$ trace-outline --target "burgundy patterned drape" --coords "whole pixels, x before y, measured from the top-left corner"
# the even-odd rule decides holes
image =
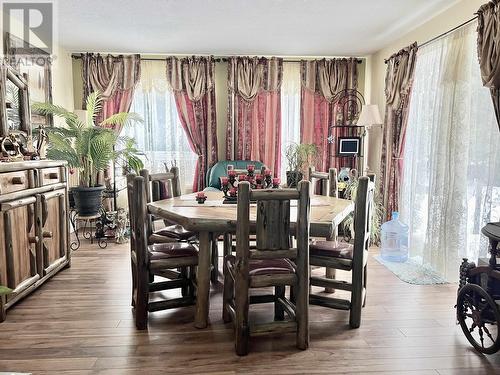
[[[99,91],[104,101],[101,111],[96,120],[100,122],[114,114],[121,112],[129,112],[132,101],[134,89],[140,78],[140,55],[101,56],[100,54],[86,53],[82,57],[83,100],[83,108],[85,108],[85,103],[88,95],[93,92]],[[119,134],[121,131],[121,126],[113,126],[113,129]]]
[[[404,145],[409,109],[409,102],[413,80],[418,47],[416,42],[391,56],[387,61],[387,69],[385,81],[385,91],[386,103],[384,124],[383,131],[383,139],[381,169],[381,183],[380,187],[384,205],[388,218],[393,211],[398,211],[398,206],[401,180],[403,168],[403,159]]]
[[[226,155],[227,160],[258,160],[271,168],[275,176],[280,176],[281,162],[281,91],[283,60],[279,58],[234,57],[229,59],[228,68],[228,113]]]
[[[480,7],[478,11],[478,54],[480,65],[482,80],[484,86],[490,88],[492,98],[497,122],[500,130],[500,0],[492,0]]]
[[[338,59],[305,60],[301,62],[301,143],[316,144],[319,150],[319,154],[315,166],[317,171],[327,171],[332,167],[339,169],[343,167],[356,167],[349,159],[342,160],[335,156],[337,145],[336,139],[344,133],[343,129],[333,129],[330,134],[330,125],[341,125],[340,113],[340,107],[336,104],[335,100],[342,91],[350,89],[357,89],[357,58],[341,58]],[[329,135],[333,135],[334,139],[332,143],[327,142]]]
[[[205,189],[205,177],[207,169],[217,161],[217,137],[214,69],[214,61],[212,57],[193,57],[184,58],[167,57],[167,81],[173,90],[180,120],[192,149],[198,156],[197,166],[193,184],[193,191],[199,191]]]

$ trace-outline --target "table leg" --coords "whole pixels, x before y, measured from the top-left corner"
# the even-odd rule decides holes
[[[208,324],[209,306],[210,281],[211,261],[211,248],[210,233],[205,231],[199,233],[199,247],[197,281],[197,295],[196,304],[195,327],[198,328],[206,328]]]
[[[336,275],[336,269],[326,267],[325,277],[329,279],[335,279]],[[326,239],[330,241],[334,241],[338,240],[338,228],[339,227],[335,226],[331,234],[331,235]],[[325,293],[334,293],[336,289],[330,288],[325,288]]]

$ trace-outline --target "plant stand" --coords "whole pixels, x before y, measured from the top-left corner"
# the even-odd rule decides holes
[[[103,249],[107,247],[107,242],[106,237],[98,237],[92,234],[91,223],[97,224],[97,221],[101,218],[101,214],[94,215],[90,216],[82,216],[77,213],[76,210],[71,210],[69,216],[72,227],[75,234],[76,240],[71,242],[70,246],[71,250],[75,251],[79,249],[81,245],[79,234],[80,226],[76,224],[80,221],[84,221],[83,232],[82,234],[85,239],[89,239],[91,244],[93,244],[95,238],[99,247]]]

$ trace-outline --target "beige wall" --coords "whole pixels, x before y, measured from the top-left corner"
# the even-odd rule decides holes
[[[52,89],[53,103],[61,106],[70,111],[74,111],[74,102],[73,75],[72,60],[71,55],[67,50],[57,45],[54,50],[54,54],[55,58],[52,67]],[[55,120],[55,124],[61,124],[61,120],[56,118]]]
[[[384,94],[386,66],[384,60],[402,48],[416,41],[420,44],[445,32],[472,18],[474,14],[482,4],[486,3],[486,0],[463,0],[433,18],[419,27],[403,36],[390,45],[367,58],[367,70],[370,74],[368,87],[370,90],[370,98],[366,100],[372,104],[378,104],[382,115],[384,115],[384,107],[385,101]],[[380,170],[380,161],[382,137],[380,127],[371,129],[369,147],[368,164],[374,173],[379,174]]]

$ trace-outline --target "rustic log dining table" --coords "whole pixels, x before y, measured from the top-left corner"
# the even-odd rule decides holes
[[[211,262],[211,243],[214,234],[225,233],[236,233],[237,204],[223,204],[223,192],[206,192],[207,198],[204,204],[198,204],[195,198],[195,194],[189,194],[174,198],[156,201],[148,204],[148,211],[156,217],[180,224],[188,230],[198,232],[199,244],[199,254],[197,278],[197,297],[195,319],[195,328],[206,328],[208,324]],[[354,203],[350,200],[314,195],[311,199],[310,224],[310,236],[315,237],[322,237],[331,238],[335,236],[337,227],[354,209]],[[294,230],[296,219],[296,202],[292,202],[290,215],[291,221],[291,230]],[[251,207],[250,220],[255,223],[256,214],[255,206]]]

